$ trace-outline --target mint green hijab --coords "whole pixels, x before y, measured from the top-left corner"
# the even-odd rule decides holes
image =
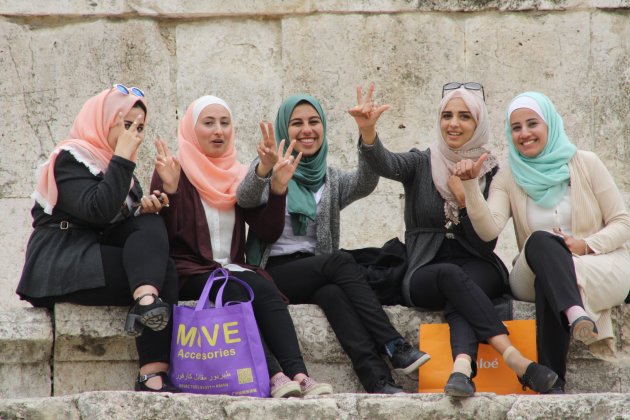
[[[318,100],[307,94],[296,94],[285,99],[279,108],[274,128],[276,141],[279,145],[281,140],[285,139],[285,150],[292,139],[289,139],[288,128],[293,110],[302,103],[309,103],[318,113],[323,125],[323,136],[321,148],[314,156],[301,158],[293,177],[289,182],[288,189],[288,211],[291,216],[293,231],[295,235],[305,235],[309,219],[314,221],[316,217],[317,205],[313,193],[319,190],[325,181],[327,166],[328,143],[326,137],[327,122],[324,112]],[[294,157],[297,152],[293,152]]]
[[[506,136],[509,147],[509,163],[516,183],[540,206],[546,208],[551,208],[558,204],[566,194],[569,184],[570,174],[568,164],[578,149],[571,142],[564,130],[563,121],[549,98],[539,92],[525,92],[512,99],[506,117]],[[513,144],[510,123],[510,116],[513,111],[520,108],[528,108],[539,114],[546,124],[548,128],[547,144],[540,154],[531,158],[521,155]],[[536,102],[533,106],[527,105],[532,99]],[[538,105],[538,109],[534,105]]]

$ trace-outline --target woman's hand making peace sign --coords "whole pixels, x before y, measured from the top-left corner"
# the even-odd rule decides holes
[[[361,86],[357,86],[357,105],[354,107],[349,109],[348,112],[354,118],[362,137],[362,142],[365,144],[370,145],[374,143],[376,136],[376,124],[382,113],[391,108],[389,104],[379,106],[372,98],[374,90],[374,84],[371,84],[364,100]]]
[[[128,129],[125,128],[125,122],[122,113],[119,113],[116,120],[114,127],[121,132],[116,141],[114,152],[117,155],[126,159],[130,159],[136,152],[143,140],[144,136],[139,130],[139,126],[143,120],[143,115],[138,115]]]
[[[259,158],[259,162],[256,169],[256,174],[262,178],[266,177],[278,161],[278,150],[276,146],[274,130],[273,129],[273,125],[270,121],[265,124],[262,120],[259,124],[262,134],[262,139],[257,147],[257,151]]]
[[[176,156],[172,155],[166,142],[158,138],[155,142],[156,150],[157,151],[155,161],[155,169],[163,183],[163,188],[166,193],[171,194],[175,193],[177,190],[180,177],[181,166]]]
[[[302,157],[302,153],[299,153],[295,158],[291,155],[297,140],[293,140],[287,149],[283,157],[277,161],[273,168],[273,172],[271,180],[271,191],[276,194],[283,194],[287,191],[288,184],[294,173]],[[285,142],[284,138],[280,143],[278,150],[283,150]]]

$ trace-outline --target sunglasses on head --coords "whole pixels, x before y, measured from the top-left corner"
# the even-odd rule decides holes
[[[481,91],[484,102],[485,102],[485,95],[483,87],[480,83],[474,82],[467,82],[463,83],[457,82],[450,82],[443,85],[442,92],[442,97],[444,97],[447,92],[453,90],[460,89],[458,88],[463,87],[468,90]]]
[[[144,92],[140,89],[136,87],[131,87],[129,88],[122,84],[114,84],[113,87],[114,88],[120,92],[126,95],[132,94],[138,97],[143,97],[145,96]]]

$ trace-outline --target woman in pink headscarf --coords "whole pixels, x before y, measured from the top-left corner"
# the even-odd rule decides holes
[[[25,265],[16,293],[35,306],[52,308],[56,302],[69,302],[84,305],[132,306],[127,316],[125,331],[136,338],[141,370],[134,389],[145,391],[178,392],[166,375],[169,365],[172,324],[170,320],[171,306],[177,299],[177,279],[175,267],[168,257],[168,237],[162,220],[156,213],[169,204],[167,195],[157,190],[145,197],[134,173],[137,149],[143,141],[147,107],[143,93],[140,89],[116,85],[91,98],[83,105],[72,126],[69,139],[59,143],[39,170],[37,186],[33,196],[36,202],[32,210],[34,230],[28,242]]]
[[[286,305],[268,274],[262,270],[245,264],[245,222],[258,237],[273,242],[281,235],[283,228],[287,186],[300,159],[291,157],[292,145],[274,167],[269,201],[265,205],[251,209],[244,209],[236,204],[236,190],[248,169],[238,161],[234,146],[235,136],[231,109],[225,101],[214,96],[205,95],[191,103],[179,124],[177,157],[172,156],[164,142],[157,141],[158,155],[151,188],[165,191],[171,198],[170,207],[161,212],[166,224],[170,241],[170,254],[176,264],[180,280],[179,300],[198,300],[209,274],[221,266],[251,286],[254,292],[253,309],[264,342],[272,397],[308,396],[332,393],[332,386],[318,382],[309,377],[299,347],[295,330]],[[224,300],[243,301],[250,297],[237,285],[229,282],[224,292]],[[264,135],[268,127],[261,126]],[[216,295],[216,290],[211,290],[211,296]]]

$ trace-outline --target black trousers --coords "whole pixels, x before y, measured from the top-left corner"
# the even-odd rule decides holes
[[[129,218],[106,229],[103,233],[101,241],[101,254],[106,284],[99,288],[78,291],[70,294],[30,300],[36,306],[52,308],[56,302],[64,302],[90,306],[131,306],[134,302],[132,295],[134,290],[141,285],[151,285],[157,288],[161,299],[172,305],[177,303],[177,274],[175,265],[168,255],[169,249],[167,233],[162,218],[157,215],[150,214]],[[154,362],[170,363],[170,350],[172,330],[172,319],[163,331],[154,331],[149,328],[144,329],[142,335],[136,338],[136,343],[140,366]]]
[[[537,349],[539,362],[555,371],[563,381],[565,381],[566,363],[570,340],[568,321],[563,311],[573,306],[584,306],[578,289],[575,268],[571,253],[561,237],[544,231],[535,231],[528,239],[525,246],[525,256],[529,266],[535,274],[535,295],[537,338]]]
[[[391,324],[378,299],[364,278],[363,271],[349,254],[342,252],[314,256],[307,254],[293,254],[286,256],[271,257],[265,269],[270,273],[281,292],[294,304],[317,304],[324,312],[342,347],[351,359],[353,367],[364,388],[370,393],[381,379],[391,379],[391,374],[388,366],[380,354],[384,351],[384,344],[389,341],[401,337]]]
[[[455,240],[445,239],[433,261],[429,264],[418,269],[410,278],[410,293],[413,304],[419,307],[436,310],[442,308],[450,328],[450,340],[453,359],[459,354],[468,354],[476,363],[478,343],[500,334],[507,334],[508,332],[493,306],[491,299],[502,295],[503,281],[497,269],[490,263],[472,255]]]
[[[231,272],[232,275],[244,281],[253,289],[254,295],[252,306],[263,343],[270,378],[278,373],[283,372],[291,378],[300,373],[308,374],[300,349],[294,326],[286,304],[282,299],[276,286],[268,280],[253,272]],[[207,280],[211,273],[205,273],[187,278],[180,290],[180,300],[198,300]],[[249,294],[244,288],[234,282],[228,282],[224,292],[223,301],[244,301],[249,299]],[[222,282],[215,282],[210,294],[210,299],[214,300],[217,292]]]

